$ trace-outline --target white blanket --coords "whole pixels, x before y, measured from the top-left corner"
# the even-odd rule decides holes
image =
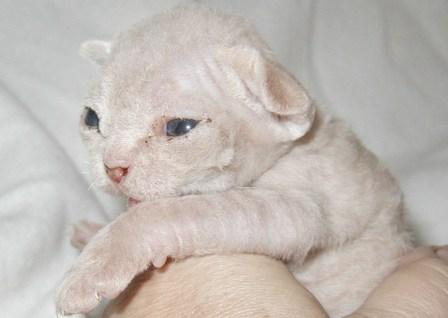
[[[78,253],[69,245],[69,225],[82,218],[105,221],[124,209],[123,202],[89,188],[87,158],[79,137],[77,127],[83,99],[95,74],[94,67],[77,56],[78,45],[85,39],[94,38],[106,39],[140,19],[172,6],[180,1],[123,0],[69,1],[34,0],[6,1],[0,7],[0,302],[0,317],[11,318],[31,317],[39,318],[54,317],[53,298],[57,284]],[[309,89],[317,102],[347,120],[370,148],[379,155],[396,175],[404,190],[410,213],[410,220],[421,242],[434,244],[448,243],[448,75],[448,3],[444,0],[423,1],[419,0],[333,1],[301,0],[264,1],[254,0],[210,0],[205,3],[240,14],[252,20],[271,44],[280,59]]]

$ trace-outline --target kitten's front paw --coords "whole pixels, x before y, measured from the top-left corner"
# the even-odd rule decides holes
[[[76,248],[81,251],[93,237],[103,226],[103,225],[85,220],[81,220],[80,222],[74,225],[71,237],[71,244]]]
[[[66,274],[58,295],[56,304],[58,312],[62,314],[87,313],[95,307],[103,297],[110,299],[115,298],[120,292],[124,290],[129,283],[140,270],[142,263],[128,244],[121,243],[111,239],[107,232],[100,232],[84,250],[75,266]]]

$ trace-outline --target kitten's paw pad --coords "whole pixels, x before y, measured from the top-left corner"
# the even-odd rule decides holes
[[[152,262],[152,266],[157,269],[159,269],[163,267],[167,264],[168,260],[168,257],[162,255],[159,257],[155,257],[153,261]]]
[[[103,225],[96,223],[83,220],[73,226],[71,238],[71,245],[78,249],[82,250],[96,233],[103,227]]]

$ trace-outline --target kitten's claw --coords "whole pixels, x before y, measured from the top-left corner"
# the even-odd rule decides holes
[[[88,288],[85,290],[80,290],[74,286],[65,283],[60,292],[56,304],[58,316],[59,315],[65,316],[77,313],[86,313],[90,311],[98,305],[100,298],[96,297],[87,297],[88,293],[89,293]]]
[[[110,299],[117,297],[127,286],[134,277],[139,271],[133,256],[132,248],[118,244],[108,234],[108,232],[99,232],[84,250],[80,256],[76,264],[66,275],[58,294],[56,304],[58,312],[66,314],[87,313],[96,307],[103,297]]]
[[[101,271],[97,271],[93,268],[86,268],[84,269],[74,268],[65,278],[57,299],[57,309],[59,313],[67,314],[82,313],[87,313],[96,307],[103,298],[112,299],[118,296],[126,287],[133,277],[133,275],[125,275],[128,277],[119,277],[118,273],[111,273],[108,275]]]

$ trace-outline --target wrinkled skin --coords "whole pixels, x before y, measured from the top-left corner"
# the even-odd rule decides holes
[[[411,249],[411,240],[404,221],[404,206],[400,190],[393,177],[342,122],[320,112],[299,82],[275,61],[268,47],[245,21],[198,7],[181,7],[142,23],[110,42],[94,41],[83,44],[82,53],[101,65],[101,79],[86,103],[87,110],[81,119],[81,133],[89,150],[94,181],[97,185],[126,196],[135,204],[92,237],[88,230],[73,240],[81,245],[91,238],[76,263],[66,275],[57,298],[58,311],[64,313],[88,312],[97,305],[100,299],[117,297],[136,275],[150,268],[163,266],[168,258],[178,260],[193,256],[242,253],[259,254],[282,260],[293,276],[317,298],[331,317],[339,317],[352,312],[362,304],[369,292],[388,274],[395,269],[401,256]],[[177,136],[167,136],[167,126],[171,119],[192,119],[199,123],[190,132]],[[85,122],[89,109],[97,114],[100,125],[92,127]],[[120,172],[110,178],[110,171]]]

